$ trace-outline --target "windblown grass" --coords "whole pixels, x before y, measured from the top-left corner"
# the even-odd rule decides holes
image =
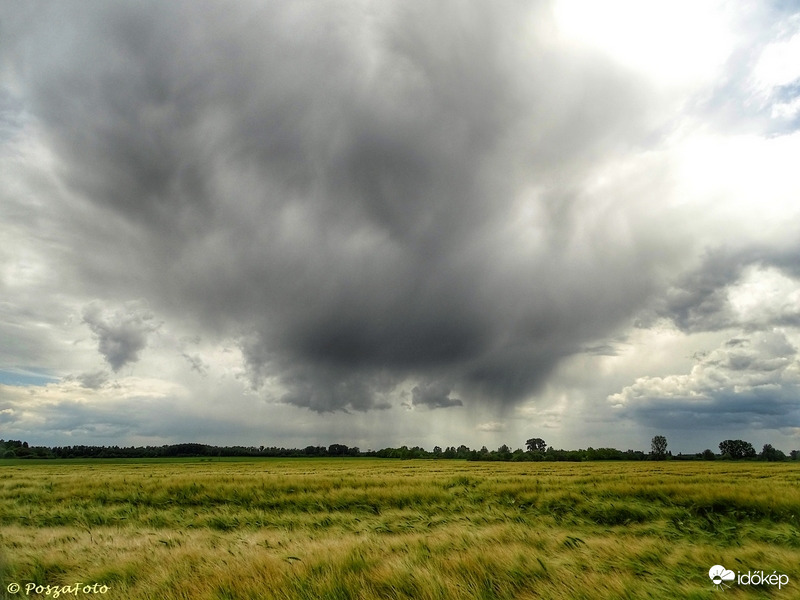
[[[731,587],[725,597],[800,597],[800,473],[794,464],[732,463],[471,463],[455,461],[403,461],[356,459],[271,460],[230,462],[29,463],[0,465],[0,597],[13,597],[6,590],[9,582],[63,585],[100,582],[110,586],[106,598],[145,599],[334,599],[717,598],[707,574],[709,567],[719,563],[735,571],[761,570],[788,574],[791,583],[782,589]]]

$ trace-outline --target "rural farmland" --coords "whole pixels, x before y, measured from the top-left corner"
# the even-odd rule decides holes
[[[800,473],[793,463],[696,462],[492,463],[339,458],[325,459],[66,461],[9,461],[0,466],[0,573],[3,598],[45,597],[46,586],[107,586],[103,597],[129,600],[333,599],[719,598],[708,568],[720,564],[736,573],[783,574],[789,581],[786,585],[729,583],[725,598],[797,598],[800,581]]]

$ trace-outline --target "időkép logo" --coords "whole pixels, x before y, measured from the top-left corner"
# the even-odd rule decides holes
[[[730,582],[740,585],[777,585],[779,590],[790,581],[788,575],[774,571],[770,573],[762,571],[749,571],[745,573],[739,572],[735,573],[721,565],[714,565],[709,570],[709,577],[716,589],[723,589],[732,587]]]

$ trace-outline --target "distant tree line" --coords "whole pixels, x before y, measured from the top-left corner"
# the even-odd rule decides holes
[[[592,461],[697,460],[760,460],[771,461],[800,460],[800,451],[794,450],[788,455],[766,443],[758,454],[751,444],[742,440],[726,440],[720,443],[718,455],[710,449],[694,454],[673,454],[668,450],[665,436],[654,436],[650,453],[629,449],[624,451],[613,448],[594,448],[567,450],[551,448],[540,438],[528,439],[524,448],[512,449],[504,444],[495,450],[488,450],[484,445],[479,451],[463,445],[443,448],[437,445],[430,451],[418,446],[363,451],[343,444],[332,444],[328,446],[307,446],[303,449],[259,446],[215,446],[197,443],[186,443],[157,446],[96,446],[82,445],[49,447],[31,446],[25,441],[0,439],[0,458],[60,459],[81,458],[165,458],[198,457],[206,458],[225,457],[365,457],[408,459],[458,459],[476,461],[566,461],[575,462]]]

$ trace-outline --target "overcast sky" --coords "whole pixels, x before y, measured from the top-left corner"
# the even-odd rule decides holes
[[[520,447],[532,436],[562,448],[610,446],[648,450],[653,435],[666,435],[671,451],[696,452],[733,437],[788,450],[800,448],[800,9],[796,2],[698,1],[410,2],[0,1],[0,437],[44,445],[206,443],[299,447],[343,443],[367,449],[398,445]]]

